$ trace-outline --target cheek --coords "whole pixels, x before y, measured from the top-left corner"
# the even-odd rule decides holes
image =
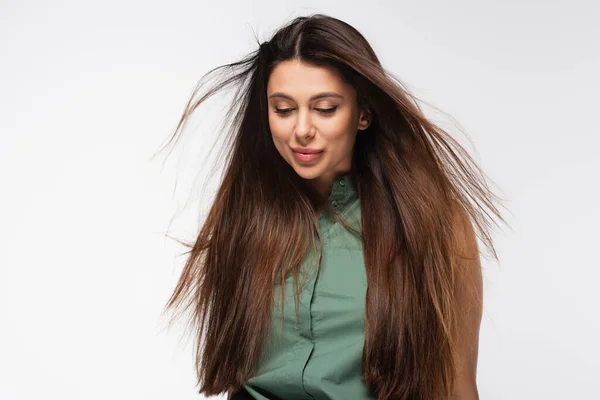
[[[352,119],[350,115],[339,115],[335,117],[325,120],[320,123],[320,131],[325,138],[329,141],[333,142],[340,141],[344,141],[352,132],[353,127],[353,123]]]
[[[269,127],[274,146],[281,155],[285,158],[286,156],[284,150],[287,140],[287,136],[285,128],[281,124],[276,121],[272,121],[272,119],[269,119]]]
[[[269,116],[269,128],[274,141],[279,141],[284,140],[287,135],[287,128],[285,123],[279,118]]]

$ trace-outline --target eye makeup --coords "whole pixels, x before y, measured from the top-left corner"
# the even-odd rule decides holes
[[[339,106],[333,106],[335,107],[327,108],[313,108],[323,114],[331,114],[335,112],[338,107]],[[275,107],[275,113],[285,115],[289,114],[295,108],[279,108]]]

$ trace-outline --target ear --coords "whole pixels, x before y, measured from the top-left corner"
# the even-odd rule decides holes
[[[361,108],[358,124],[358,130],[365,130],[370,125],[372,117],[372,115],[369,111],[364,108]]]

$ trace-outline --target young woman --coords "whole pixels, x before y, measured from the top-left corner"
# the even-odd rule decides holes
[[[196,363],[200,393],[208,396],[228,392],[230,399],[478,399],[476,376],[479,330],[482,313],[482,279],[476,231],[497,260],[489,231],[494,217],[503,220],[496,206],[500,199],[489,190],[484,175],[462,147],[443,130],[424,117],[415,97],[383,68],[369,43],[355,28],[338,19],[320,14],[293,19],[242,61],[222,66],[232,72],[196,101],[190,99],[171,141],[193,111],[217,91],[234,84],[238,88],[230,113],[234,113],[228,156],[220,188],[165,310],[190,310],[197,337]]]

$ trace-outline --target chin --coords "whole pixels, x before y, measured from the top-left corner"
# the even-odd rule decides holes
[[[316,177],[315,174],[302,168],[297,168],[295,167],[294,169],[298,176],[299,176],[304,179],[308,180],[313,179]]]
[[[302,178],[307,180],[311,180],[319,177],[322,173],[321,168],[315,165],[316,166],[307,167],[295,165],[292,165],[293,168],[298,175]]]

